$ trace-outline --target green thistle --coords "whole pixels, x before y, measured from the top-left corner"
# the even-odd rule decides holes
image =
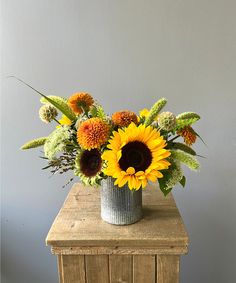
[[[39,147],[45,144],[45,143],[47,139],[47,137],[43,137],[39,138],[29,141],[22,146],[21,149],[24,150],[34,148]]]
[[[57,109],[53,106],[49,104],[44,104],[46,105],[41,106],[39,110],[39,116],[42,121],[46,123],[50,123],[51,121],[55,119],[58,114]]]
[[[176,124],[176,118],[174,114],[170,112],[163,112],[158,115],[158,124],[161,129],[165,131],[169,131],[173,130]]]
[[[166,104],[167,102],[168,101],[164,98],[162,98],[156,102],[152,107],[150,110],[148,115],[145,120],[144,124],[147,126],[148,126],[154,121],[158,114]]]

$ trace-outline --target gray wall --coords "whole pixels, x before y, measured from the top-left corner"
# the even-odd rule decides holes
[[[204,138],[208,146],[204,146],[199,140],[195,147],[200,154],[208,157],[202,160],[202,168],[199,175],[186,170],[187,180],[187,189],[176,188],[174,194],[191,239],[189,254],[182,259],[181,274],[181,282],[190,283],[236,283],[236,246],[235,242],[236,194],[235,162],[236,158],[235,106],[236,102],[236,2],[228,0],[164,0],[160,1],[148,0],[93,0],[39,0],[2,0],[2,18],[3,22],[2,77],[1,115],[2,127],[2,211],[2,274],[4,283],[57,283],[56,259],[45,245],[44,240],[53,220],[67,195],[69,188],[64,189],[60,187],[68,180],[66,176],[49,178],[50,174],[40,170],[45,163],[37,157],[41,155],[39,150],[23,152],[18,149],[24,142],[34,137],[47,135],[52,128],[40,122],[37,112],[40,105],[37,95],[16,81],[3,76],[14,74],[22,78],[46,94],[68,96],[77,91],[86,90],[102,103],[108,113],[125,108],[137,111],[145,105],[149,108],[159,97],[166,96],[169,101],[167,109],[177,113],[188,110],[196,111],[203,117],[196,127]]]

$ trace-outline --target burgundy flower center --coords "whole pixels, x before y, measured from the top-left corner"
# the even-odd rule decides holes
[[[120,168],[126,172],[127,168],[132,167],[134,168],[136,172],[139,171],[145,171],[150,165],[152,161],[152,155],[150,150],[144,143],[137,141],[133,141],[135,142],[130,142],[123,147],[122,150],[122,155],[119,161]]]
[[[80,168],[82,173],[87,177],[92,177],[96,175],[97,173],[101,171],[102,165],[102,161],[100,152],[96,149],[91,149],[93,150],[85,150],[82,154],[80,161]]]

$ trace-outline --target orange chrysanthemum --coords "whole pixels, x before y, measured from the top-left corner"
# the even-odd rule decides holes
[[[121,127],[125,127],[132,123],[133,121],[136,125],[138,121],[138,119],[137,115],[133,112],[128,110],[124,110],[124,111],[115,112],[112,116],[112,120],[115,125]]]
[[[194,131],[191,126],[187,126],[177,132],[177,134],[183,137],[184,138],[184,142],[188,145],[190,146],[195,143],[197,137],[195,132]]]
[[[88,150],[96,148],[100,148],[100,146],[104,144],[108,140],[109,136],[110,128],[108,124],[101,119],[99,118],[91,118],[87,120],[83,122],[82,122],[77,132],[77,140],[81,147]]]
[[[88,111],[91,105],[92,106],[94,102],[94,101],[91,95],[87,93],[74,93],[68,100],[68,104],[71,109],[77,114],[81,114],[84,111]]]

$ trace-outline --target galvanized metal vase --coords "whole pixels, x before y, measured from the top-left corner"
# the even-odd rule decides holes
[[[101,216],[103,220],[111,224],[118,225],[126,225],[134,223],[138,221],[142,218],[142,189],[136,191],[132,191],[128,188],[128,184],[120,188],[114,185],[114,178],[109,177],[102,181],[101,194]]]

